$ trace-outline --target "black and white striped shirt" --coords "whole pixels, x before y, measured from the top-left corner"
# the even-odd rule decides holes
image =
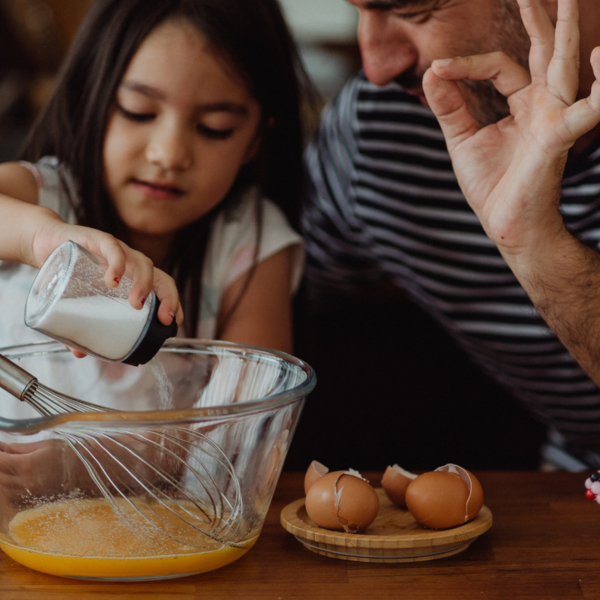
[[[309,289],[320,291],[333,287],[342,290],[387,278],[405,290],[417,302],[432,314],[487,373],[517,396],[549,428],[556,441],[579,457],[582,465],[600,467],[600,392],[546,325],[468,205],[458,185],[442,132],[432,112],[395,84],[376,88],[361,74],[346,86],[334,103],[325,110],[318,137],[308,150],[307,159],[312,181],[302,227],[307,241]],[[600,147],[596,147],[567,165],[563,183],[562,210],[567,228],[583,242],[597,249],[600,238]],[[562,466],[577,468],[576,461]]]

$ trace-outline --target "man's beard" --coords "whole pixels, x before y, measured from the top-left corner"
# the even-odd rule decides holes
[[[466,56],[487,53],[501,50],[513,60],[523,67],[528,69],[528,58],[530,46],[530,40],[521,19],[519,7],[516,0],[496,0],[493,28],[491,35],[486,35],[485,41],[474,40],[466,51],[462,48],[461,55]],[[463,90],[466,94],[466,102],[473,116],[484,126],[497,122],[510,114],[507,100],[494,86],[491,80],[476,81],[468,80],[462,80]],[[422,88],[422,75],[414,67],[396,77],[394,81],[407,90]]]
[[[522,22],[518,5],[516,0],[501,0],[496,8],[495,23],[495,35],[490,36],[493,42],[486,47],[481,47],[478,53],[490,52],[501,50],[510,58],[521,66],[527,69],[530,46],[530,39]],[[466,101],[472,114],[481,125],[485,126],[497,122],[510,114],[507,98],[500,93],[494,86],[491,80],[476,81],[468,80],[463,80],[464,86],[472,92],[467,95]]]

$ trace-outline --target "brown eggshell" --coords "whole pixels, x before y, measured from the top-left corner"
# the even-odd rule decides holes
[[[484,497],[482,486],[476,477],[471,473],[467,471],[471,478],[472,486],[471,495],[467,504],[467,520],[472,520],[478,515],[483,505]]]
[[[406,503],[408,509],[417,522],[423,526],[434,529],[444,529],[463,524],[466,520],[466,506],[469,495],[469,488],[460,476],[452,472],[434,471],[420,475],[413,481],[409,485],[406,492]]]
[[[378,513],[379,507],[379,499],[373,487],[365,480],[352,475],[343,475],[338,481],[336,486],[340,497],[339,504],[338,519],[342,524],[345,531],[353,533],[364,531],[375,519]]]
[[[469,471],[457,465],[451,463],[435,469],[438,471],[444,471],[454,473],[461,477],[468,487],[469,489],[469,495],[466,506],[465,513],[465,522],[471,520],[476,517],[483,505],[484,496],[481,485],[477,478]]]
[[[353,533],[363,531],[375,520],[379,507],[379,500],[375,491],[369,482],[358,476],[345,471],[336,471],[322,476],[313,483],[306,496],[305,505],[308,516],[321,527],[334,530],[343,530]]]
[[[307,470],[305,475],[304,482],[304,490],[306,495],[314,482],[321,477],[329,472],[329,468],[325,466],[321,463],[317,461],[312,461]]]
[[[388,466],[381,481],[382,487],[386,495],[391,502],[401,507],[406,508],[406,502],[405,500],[406,490],[410,482],[415,479],[417,475],[404,470],[396,464],[392,466]]]
[[[308,516],[321,527],[336,530],[343,530],[343,525],[337,520],[337,503],[335,495],[335,484],[338,478],[345,473],[343,471],[334,471],[320,477],[310,487],[306,495],[305,506]]]

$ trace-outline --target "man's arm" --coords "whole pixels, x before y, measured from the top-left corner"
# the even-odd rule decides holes
[[[519,0],[523,21],[531,38],[530,73],[500,53],[439,61],[427,72],[424,82],[426,96],[442,127],[461,188],[488,235],[496,245],[543,318],[593,380],[600,386],[600,256],[571,235],[565,227],[559,208],[562,174],[569,150],[580,137],[597,126],[600,120],[600,47],[592,52],[591,63],[596,80],[588,98],[577,101],[579,54],[578,0],[559,0],[556,30],[540,0]],[[511,115],[495,124],[483,128],[471,115],[456,83],[460,79],[492,79],[496,88],[508,98]]]

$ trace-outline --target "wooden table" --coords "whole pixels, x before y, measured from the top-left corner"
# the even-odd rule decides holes
[[[279,513],[285,505],[301,496],[303,474],[283,473],[261,536],[255,547],[242,559],[222,569],[197,576],[154,583],[97,583],[51,577],[20,566],[0,552],[0,600],[126,599],[218,599],[275,600],[287,598],[307,598],[311,600],[400,598],[414,600],[491,599],[518,600],[583,598],[589,600],[600,600],[600,505],[585,498],[584,481],[588,474],[522,472],[479,472],[479,477],[486,495],[485,503],[494,513],[493,527],[465,551],[452,557],[426,562],[391,565],[355,563],[320,556],[307,550],[280,526]],[[381,478],[375,473],[364,473],[376,486]]]

